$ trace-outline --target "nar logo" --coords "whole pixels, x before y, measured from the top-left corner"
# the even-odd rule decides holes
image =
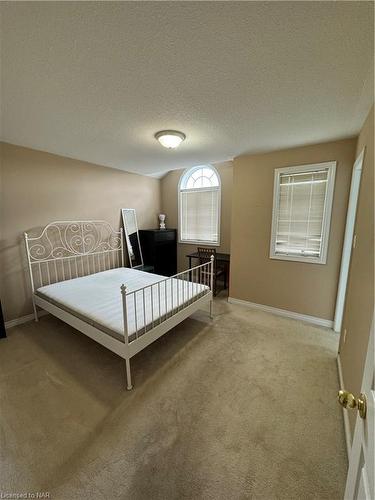
[[[51,497],[50,492],[0,492],[0,500],[6,499],[9,500],[34,499],[50,499]]]

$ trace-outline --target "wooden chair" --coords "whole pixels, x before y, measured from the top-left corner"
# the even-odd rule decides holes
[[[210,261],[212,254],[214,257],[214,274],[213,295],[216,296],[217,292],[217,278],[224,276],[224,290],[226,287],[226,273],[224,267],[217,266],[216,255],[216,249],[214,248],[198,247],[197,250],[198,251],[200,264],[203,264]]]

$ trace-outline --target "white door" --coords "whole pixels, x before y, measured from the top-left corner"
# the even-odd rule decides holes
[[[354,230],[360,184],[362,172],[362,167],[365,149],[363,149],[357,158],[354,164],[352,174],[350,193],[347,214],[346,224],[340,272],[334,320],[334,331],[339,332],[341,331],[348,275],[352,249],[353,245]]]
[[[375,354],[374,331],[374,320],[371,329],[361,391],[361,395],[353,401],[350,394],[340,390],[341,398],[345,394],[344,400],[348,402],[347,407],[353,407],[358,410],[357,415],[352,446],[349,458],[349,466],[346,486],[344,500],[374,500],[375,496],[375,415]],[[361,411],[362,403],[366,404],[365,413]]]

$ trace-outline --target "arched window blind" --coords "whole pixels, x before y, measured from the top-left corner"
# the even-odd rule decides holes
[[[188,243],[219,245],[220,241],[219,229],[220,211],[220,180],[217,172],[212,166],[199,166],[191,169],[184,173],[181,179],[179,187],[179,219],[180,241]]]

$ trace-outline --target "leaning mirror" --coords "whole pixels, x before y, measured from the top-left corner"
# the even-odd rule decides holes
[[[123,208],[122,211],[122,217],[124,228],[126,242],[128,251],[129,262],[131,268],[143,267],[143,260],[140,243],[135,209],[131,209]]]

